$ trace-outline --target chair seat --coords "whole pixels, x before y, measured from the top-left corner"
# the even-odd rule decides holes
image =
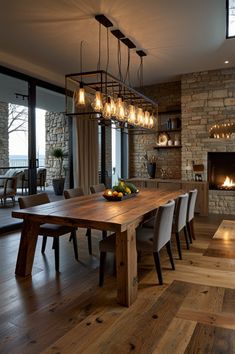
[[[76,229],[72,227],[58,225],[54,224],[45,223],[45,224],[40,225],[40,229],[39,234],[45,236],[43,235],[51,237],[60,236],[65,234],[70,233]]]

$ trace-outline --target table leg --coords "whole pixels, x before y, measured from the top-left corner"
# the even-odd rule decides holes
[[[21,234],[21,238],[19,248],[16,266],[15,273],[17,275],[25,277],[31,275],[32,268],[33,264],[35,251],[37,242],[38,235],[40,224],[39,224],[25,220],[24,221],[23,226]]]
[[[128,307],[136,300],[137,294],[138,283],[137,278],[137,263],[136,240],[136,235],[135,228],[131,226],[124,232],[116,233],[116,257],[117,279],[117,302]]]

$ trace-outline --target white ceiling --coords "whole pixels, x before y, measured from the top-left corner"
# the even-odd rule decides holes
[[[95,70],[97,66],[98,54],[98,23],[93,16],[103,13],[113,22],[115,28],[119,29],[137,45],[137,49],[143,49],[148,54],[144,59],[144,85],[175,80],[184,73],[228,67],[235,67],[235,39],[226,40],[226,0],[58,0],[0,0],[0,64],[9,67],[63,86],[65,74],[80,72],[80,41],[84,40],[83,61],[83,71]],[[117,76],[117,39],[110,34],[110,62],[108,71]],[[131,50],[131,75],[133,85],[138,85],[137,76],[137,71],[140,61],[134,50]],[[106,30],[102,26],[102,68],[106,68]],[[126,57],[127,47],[122,44],[122,61],[125,68],[127,62]],[[224,60],[229,60],[229,64],[225,65]]]

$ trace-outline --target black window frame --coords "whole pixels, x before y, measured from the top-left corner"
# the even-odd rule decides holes
[[[235,35],[231,36],[230,34],[229,36],[229,1],[231,0],[226,0],[226,39],[230,39],[235,38]]]

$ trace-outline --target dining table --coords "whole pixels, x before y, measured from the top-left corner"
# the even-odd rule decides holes
[[[153,216],[158,207],[173,199],[175,200],[182,192],[182,190],[152,189],[141,189],[139,192],[129,198],[118,201],[108,201],[99,193],[57,201],[25,209],[15,210],[11,213],[13,217],[23,219],[23,223],[15,271],[16,276],[26,277],[31,275],[40,224],[47,223],[109,231],[116,234],[116,265],[117,287],[117,299],[118,303],[127,307],[134,303],[137,297],[138,284],[137,271],[136,228]]]

